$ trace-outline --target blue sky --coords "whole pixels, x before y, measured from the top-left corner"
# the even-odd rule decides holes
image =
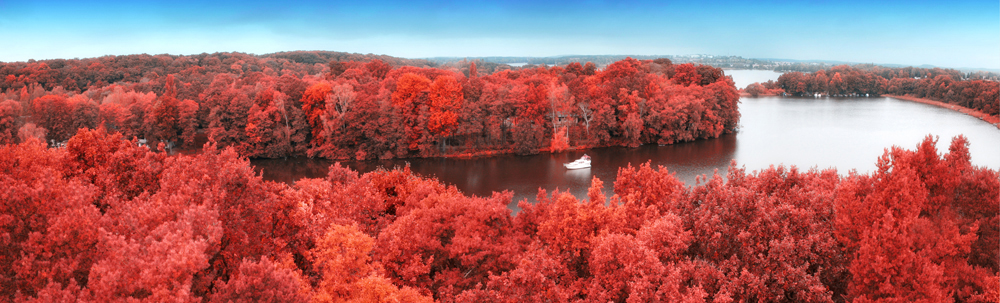
[[[131,2],[93,1],[0,1],[0,61],[23,61],[29,59],[79,58],[140,53],[190,54],[233,51],[259,54],[295,50],[323,50],[383,54],[409,58],[447,56],[532,56],[629,54],[642,55],[681,55],[692,54],[733,55],[751,58],[819,59],[840,61],[1000,69],[1000,1],[798,1],[566,1],[518,1],[496,2],[472,1],[301,1],[293,4],[258,1],[143,1]]]

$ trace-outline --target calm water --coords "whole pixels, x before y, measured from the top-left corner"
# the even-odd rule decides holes
[[[636,148],[607,148],[528,156],[503,156],[474,159],[416,159],[381,161],[349,162],[344,164],[362,172],[372,171],[377,168],[409,165],[416,174],[436,177],[443,182],[454,185],[467,194],[485,196],[494,191],[511,190],[516,194],[510,208],[517,210],[515,202],[526,198],[533,202],[538,188],[568,190],[578,197],[585,197],[591,178],[595,176],[604,181],[606,194],[610,194],[617,171],[621,167],[649,162],[666,167],[688,185],[693,185],[698,175],[710,175],[717,170],[724,175],[731,160],[752,171],[780,164],[797,166],[802,169],[835,167],[842,175],[853,169],[865,173],[874,170],[876,161],[886,148],[894,145],[912,149],[928,134],[939,136],[938,149],[945,152],[953,136],[963,134],[969,138],[972,163],[1000,170],[1000,130],[987,123],[960,113],[929,105],[888,98],[810,98],[764,97],[742,99],[740,107],[742,114],[739,132],[714,139],[665,146],[647,145]],[[324,177],[332,160],[291,159],[287,160],[255,160],[251,162],[263,173],[264,179],[289,182],[306,177]],[[593,167],[589,169],[566,171],[561,164],[578,158],[585,152],[593,157]]]
[[[732,77],[736,87],[740,89],[746,88],[749,85],[756,82],[763,83],[772,80],[777,81],[778,78],[782,73],[769,70],[724,70],[725,74]]]

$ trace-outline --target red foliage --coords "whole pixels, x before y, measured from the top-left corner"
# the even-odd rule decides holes
[[[60,289],[73,285],[85,285],[100,252],[97,247],[101,237],[99,230],[101,215],[94,204],[98,195],[97,189],[87,182],[64,175],[61,163],[66,156],[62,150],[48,149],[39,141],[30,140],[20,144],[0,146],[0,294],[6,301],[18,296],[32,297],[48,285]]]
[[[26,142],[30,140],[36,139],[44,143],[47,131],[43,128],[38,127],[33,123],[25,123],[18,131],[18,137],[20,142]]]
[[[934,147],[936,140],[928,136],[914,152],[895,148],[886,152],[878,161],[878,170],[870,176],[852,176],[843,182],[843,187],[837,199],[836,235],[846,247],[851,259],[850,270],[852,277],[847,292],[853,297],[866,300],[923,300],[938,301],[954,298],[973,300],[987,296],[996,276],[997,261],[982,262],[984,254],[997,254],[995,243],[986,246],[981,242],[996,239],[996,210],[1000,205],[1000,198],[995,193],[1000,182],[997,178],[983,179],[984,169],[972,167],[969,161],[967,142],[962,136],[953,140],[948,154],[938,155]],[[995,208],[992,212],[967,211],[970,199],[985,207]],[[975,187],[992,190],[967,190],[972,183],[979,183]]]
[[[456,80],[450,76],[442,76],[434,80],[429,89],[430,109],[431,113],[427,123],[431,133],[441,137],[447,137],[451,135],[458,122],[458,116],[456,112],[462,105],[463,98],[461,88]]]
[[[246,131],[248,141],[241,144],[241,154],[254,158],[276,158],[292,154],[292,145],[299,142],[292,142],[292,129],[283,107],[284,95],[270,88],[258,93],[255,101],[248,112]]]
[[[34,123],[47,131],[45,139],[51,143],[67,140],[77,129],[103,127],[156,146],[195,148],[194,141],[201,132],[221,147],[234,146],[242,156],[268,158],[304,155],[336,159],[361,159],[444,156],[489,152],[531,154],[553,149],[549,139],[561,128],[566,128],[566,139],[580,146],[634,146],[655,142],[660,144],[714,137],[734,130],[739,118],[736,106],[738,95],[720,69],[689,64],[674,66],[668,61],[643,61],[627,58],[598,71],[594,64],[497,70],[492,64],[485,75],[472,63],[467,77],[457,69],[428,68],[423,62],[380,56],[367,56],[322,52],[278,53],[261,57],[226,53],[189,56],[143,55],[74,60],[58,60],[40,64],[0,63],[1,87],[8,98],[15,97],[24,111],[14,124]],[[683,97],[674,98],[674,92],[683,90]],[[325,69],[322,79],[316,75]]]
[[[702,286],[711,299],[740,298],[753,301],[828,301],[843,295],[843,279],[845,266],[839,245],[833,237],[833,217],[832,201],[838,178],[834,171],[810,171],[803,174],[794,168],[774,167],[749,175],[732,165],[725,184],[717,174],[706,184],[694,189],[690,201],[699,201],[682,215],[691,227],[693,240],[688,252],[707,262],[702,270],[712,272],[717,278],[707,279]]]
[[[530,153],[567,148],[567,139],[588,146],[669,143],[714,137],[733,129],[739,120],[737,91],[722,71],[711,67],[625,59],[599,71],[594,64],[512,70],[483,74],[471,67],[468,79],[457,70],[412,67],[394,59],[299,51],[258,58],[234,53],[177,57],[139,55],[60,62],[0,64],[6,98],[0,104],[0,150],[0,301],[370,301],[374,302],[485,301],[493,302],[564,301],[997,301],[1000,284],[1000,175],[994,170],[971,166],[966,138],[955,138],[946,154],[938,154],[930,137],[913,150],[893,148],[878,160],[878,170],[868,175],[773,167],[749,174],[733,164],[726,177],[714,176],[688,189],[667,170],[647,164],[620,169],[609,200],[600,179],[594,178],[584,202],[564,192],[539,192],[537,205],[521,201],[517,217],[510,214],[511,193],[472,198],[436,180],[417,176],[405,168],[362,174],[335,164],[326,179],[306,179],[290,185],[262,181],[244,158],[302,154],[355,159],[445,155],[477,150]],[[879,94],[886,90],[907,91],[987,110],[996,103],[994,84],[947,71],[835,68],[828,72],[786,74],[778,83],[789,93]],[[169,156],[138,146],[136,138],[190,142],[201,131],[214,140],[197,156]],[[38,138],[67,141],[66,148],[48,149]],[[327,80],[317,77],[332,60]]]
[[[645,301],[654,301],[658,299],[657,292],[658,288],[664,284],[662,280],[665,269],[663,264],[658,261],[656,252],[642,245],[632,235],[614,234],[607,234],[595,239],[593,246],[593,251],[588,261],[592,277],[586,291],[588,300],[603,302],[607,301],[622,302],[626,300]]]
[[[785,93],[781,88],[775,88],[776,84],[771,80],[766,83],[753,83],[747,86],[743,91],[751,96],[756,97],[763,95],[781,95]]]
[[[380,233],[375,254],[387,270],[387,274],[395,282],[430,291],[438,299],[447,300],[464,290],[486,282],[490,274],[509,270],[512,262],[510,255],[518,245],[513,245],[510,211],[506,206],[511,197],[510,193],[495,195],[489,198],[473,198],[462,196],[452,188],[445,192],[427,196],[405,214],[398,216],[396,220]]]
[[[165,96],[160,98],[153,107],[152,116],[151,116],[154,121],[152,124],[153,128],[153,139],[160,141],[176,142],[180,141],[180,135],[184,127],[180,124],[180,118],[179,101],[173,97]]]
[[[150,153],[147,148],[139,147],[132,142],[123,140],[120,134],[107,134],[103,129],[93,130],[84,129],[68,141],[66,146],[68,174],[76,175],[87,180],[100,188],[105,198],[95,204],[103,210],[111,206],[110,203],[119,199],[131,199],[145,192],[156,192],[159,187],[159,180],[163,171],[163,164],[166,154]]]
[[[178,106],[178,126],[180,129],[180,139],[183,143],[184,146],[189,148],[194,146],[199,123],[197,119],[197,113],[199,109],[199,105],[193,100],[188,99],[181,102]]]
[[[48,130],[45,140],[53,140],[60,142],[68,139],[75,131],[72,127],[73,121],[71,104],[66,100],[65,96],[59,95],[46,95],[32,101],[32,115],[38,126]]]
[[[317,82],[306,89],[302,96],[302,108],[308,122],[312,129],[312,144],[315,146],[323,144],[321,133],[323,129],[322,124],[321,117],[326,106],[327,95],[332,91],[331,85],[327,82]]]
[[[212,295],[211,302],[302,302],[309,300],[309,294],[304,290],[308,287],[295,269],[284,267],[285,265],[272,261],[264,256],[258,263],[245,259],[241,264],[238,271],[226,282],[220,282],[216,287],[215,293]]]
[[[6,100],[0,103],[0,145],[18,143],[18,139],[17,132],[20,127],[21,104],[13,100]]]
[[[165,92],[153,105],[152,112],[150,117],[153,121],[146,123],[152,125],[152,139],[159,141],[170,142],[179,142],[184,126],[181,122],[179,102],[176,97],[176,92],[173,75],[167,75],[165,82]]]
[[[703,184],[686,189],[670,172],[645,165],[620,170],[610,201],[605,198],[602,181],[594,178],[586,202],[562,192],[539,192],[537,204],[519,203],[522,210],[515,218],[509,214],[510,192],[484,198],[466,196],[436,180],[417,177],[407,169],[382,170],[362,175],[336,164],[326,179],[305,179],[292,186],[262,181],[232,149],[216,150],[213,144],[201,155],[168,157],[101,130],[82,130],[62,149],[47,149],[38,139],[0,147],[0,284],[4,300],[302,301],[368,300],[373,301],[576,301],[811,301],[870,300],[989,301],[997,296],[997,267],[1000,177],[996,171],[971,166],[966,139],[955,137],[947,154],[938,154],[930,137],[912,151],[894,148],[886,152],[871,175],[838,176],[833,170],[800,172],[795,168],[773,167],[751,174],[733,165],[725,179],[716,175]]]
[[[689,62],[685,64],[681,64],[674,67],[675,73],[673,77],[675,83],[680,85],[687,86],[699,84],[702,82],[702,77],[695,66]]]
[[[567,129],[566,127],[561,127],[557,132],[553,133],[553,137],[550,146],[551,151],[555,153],[556,152],[560,152],[565,150],[569,148]]]
[[[228,79],[217,77],[213,84],[214,89],[210,89],[211,96],[209,102],[207,121],[207,132],[209,139],[223,146],[237,146],[248,141],[246,131],[248,115],[253,103],[246,91],[238,89],[231,84],[227,87],[225,83]]]
[[[798,96],[819,94],[837,96],[878,96],[883,94],[904,95],[944,102],[976,110],[995,117],[1000,114],[1000,82],[965,77],[956,70],[902,68],[864,67],[860,68],[843,65],[834,67],[828,71],[822,70],[809,74],[798,72],[784,73],[776,82],[785,93]],[[751,94],[760,93],[757,87],[751,90],[749,86],[747,92]]]

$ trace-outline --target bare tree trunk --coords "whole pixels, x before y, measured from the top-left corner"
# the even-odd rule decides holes
[[[589,108],[589,104],[581,102],[578,105],[581,110],[581,115],[582,115],[585,122],[586,130],[588,138],[589,139],[590,138],[589,127],[590,122],[592,119],[592,113],[590,109]]]

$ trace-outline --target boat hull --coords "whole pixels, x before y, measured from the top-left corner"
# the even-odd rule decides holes
[[[576,162],[566,163],[565,162],[564,167],[571,170],[576,169],[580,169],[588,168],[592,167],[590,161],[584,161],[586,162],[580,161],[574,161]]]

